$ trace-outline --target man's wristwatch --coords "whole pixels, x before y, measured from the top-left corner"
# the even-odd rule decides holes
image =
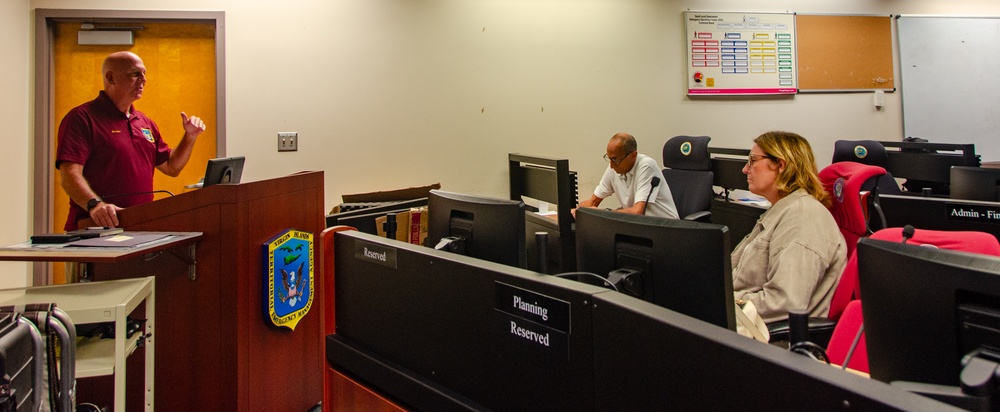
[[[102,202],[102,199],[98,198],[91,198],[87,203],[86,208],[88,213],[100,203]]]

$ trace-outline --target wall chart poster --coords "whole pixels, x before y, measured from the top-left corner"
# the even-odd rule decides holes
[[[793,94],[797,92],[794,13],[751,13],[686,11],[685,15],[687,38],[688,95],[760,95]]]

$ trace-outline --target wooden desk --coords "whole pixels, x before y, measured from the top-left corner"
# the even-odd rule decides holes
[[[29,241],[8,246],[0,247],[0,261],[48,261],[71,262],[100,263],[120,263],[147,254],[161,251],[171,248],[188,245],[193,247],[194,243],[201,239],[203,234],[199,232],[123,232],[122,235],[139,234],[163,234],[167,237],[132,247],[88,247],[74,246],[72,242],[64,244],[33,244]]]

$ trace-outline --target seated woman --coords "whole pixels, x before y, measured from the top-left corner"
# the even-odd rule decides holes
[[[834,290],[847,260],[845,241],[833,217],[826,207],[830,200],[817,176],[817,169],[810,145],[803,137],[793,133],[775,131],[766,133],[756,138],[743,171],[747,176],[750,191],[769,200],[772,207],[761,216],[751,233],[738,244],[731,255],[732,259],[735,299],[753,302],[763,320],[769,322],[785,319],[789,309],[807,310],[812,317],[827,317]]]

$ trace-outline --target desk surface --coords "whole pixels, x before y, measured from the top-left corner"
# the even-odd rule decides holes
[[[0,261],[48,261],[71,262],[116,263],[130,259],[145,254],[159,251],[173,247],[187,245],[200,240],[203,236],[203,232],[123,232],[122,235],[137,234],[164,234],[166,237],[131,247],[91,247],[73,246],[73,242],[62,244],[33,244],[29,241],[7,246],[0,247]]]

